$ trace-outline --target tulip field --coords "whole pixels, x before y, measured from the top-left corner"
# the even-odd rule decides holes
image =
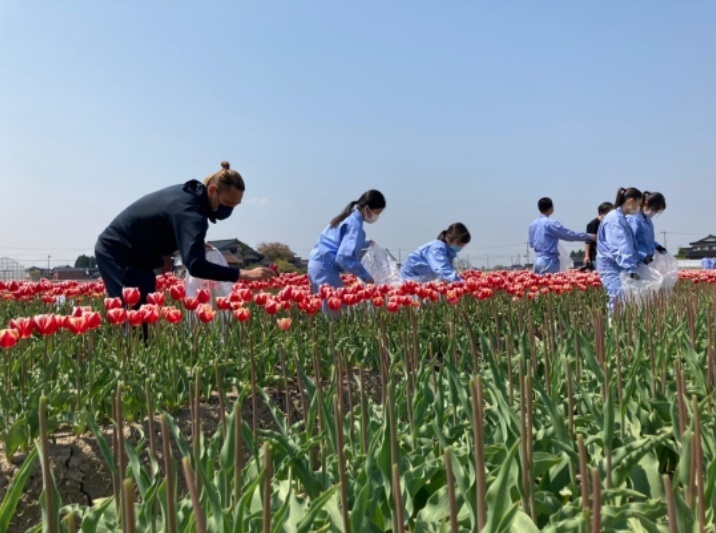
[[[187,298],[183,282],[168,275],[157,278],[157,291],[140,307],[138,290],[125,289],[123,299],[107,299],[102,283],[0,282],[0,531],[133,532],[427,532],[716,531],[716,271],[683,271],[673,293],[660,293],[643,306],[626,305],[607,317],[605,293],[597,274],[572,271],[541,277],[528,272],[467,272],[461,282],[367,287],[346,276],[346,287],[311,295],[306,275],[284,274],[269,282],[237,283],[229,297],[215,297],[209,288]],[[64,489],[82,472],[83,498]],[[65,442],[75,442],[73,455],[57,456]],[[341,314],[332,321],[321,312],[322,305]],[[95,455],[79,456],[78,449],[92,450]]]

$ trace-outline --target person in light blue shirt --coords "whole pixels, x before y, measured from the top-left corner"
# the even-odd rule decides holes
[[[704,257],[701,261],[702,270],[703,269],[707,270],[716,268],[716,259],[712,258]]]
[[[342,212],[331,221],[321,234],[309,257],[308,270],[308,276],[313,292],[318,292],[321,285],[327,284],[334,288],[343,286],[340,273],[352,273],[366,283],[373,283],[372,277],[361,263],[361,257],[369,244],[363,227],[364,223],[372,224],[377,221],[379,216],[387,205],[382,193],[376,190],[368,190],[357,200],[350,202]]]
[[[668,251],[656,241],[652,219],[655,216],[663,212],[666,208],[666,203],[664,195],[658,192],[652,193],[648,192],[644,192],[644,199],[642,208],[635,214],[627,216],[627,220],[633,232],[636,241],[639,260],[647,264],[652,263],[655,251],[664,254]]]
[[[560,269],[560,255],[558,246],[559,240],[574,241],[594,241],[596,235],[587,233],[575,232],[564,227],[557,221],[550,218],[554,211],[552,199],[543,196],[538,202],[538,208],[541,215],[529,225],[529,246],[535,250],[536,257],[534,264],[534,273],[539,274],[558,273]]]
[[[400,272],[401,276],[404,280],[412,280],[424,283],[437,279],[441,279],[450,282],[461,281],[460,277],[453,266],[453,262],[460,250],[471,241],[471,236],[465,225],[461,223],[454,223],[440,233],[436,240],[426,243],[410,254],[403,265]]]
[[[609,297],[609,312],[613,311],[615,303],[620,299],[622,294],[621,273],[626,271],[633,279],[640,279],[636,273],[637,267],[640,261],[636,240],[632,229],[627,220],[626,216],[635,214],[640,211],[644,195],[637,188],[619,188],[615,204],[616,208],[605,216],[599,228],[597,238],[597,270]]]

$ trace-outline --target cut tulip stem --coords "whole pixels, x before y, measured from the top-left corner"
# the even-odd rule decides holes
[[[263,506],[263,533],[271,533],[271,500],[272,488],[271,483],[272,473],[271,454],[269,442],[264,442],[263,451],[264,449],[264,483]]]

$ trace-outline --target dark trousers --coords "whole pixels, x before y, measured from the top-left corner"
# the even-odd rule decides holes
[[[95,254],[97,265],[109,296],[122,298],[123,288],[138,288],[140,293],[140,300],[137,307],[147,303],[147,296],[156,290],[156,276],[153,270],[138,266],[132,262],[122,250],[115,249],[98,242],[95,248]],[[146,341],[148,337],[148,326],[143,324],[143,337]]]

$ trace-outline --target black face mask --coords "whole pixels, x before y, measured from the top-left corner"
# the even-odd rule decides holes
[[[227,219],[231,215],[233,211],[233,207],[226,206],[220,203],[218,209],[214,212],[214,216],[216,220],[223,220]]]
[[[233,207],[231,207],[221,204],[217,191],[216,201],[217,199],[218,208],[214,212],[214,218],[217,220],[223,220],[227,219],[231,215],[233,211]]]

